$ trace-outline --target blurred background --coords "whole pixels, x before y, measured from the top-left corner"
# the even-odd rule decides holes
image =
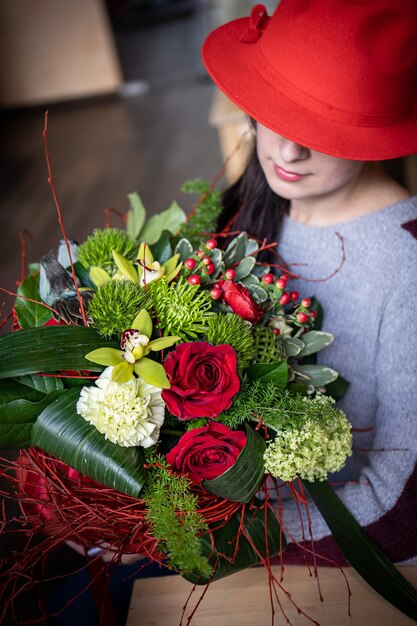
[[[188,211],[195,200],[181,193],[180,188],[184,181],[198,177],[211,180],[220,172],[226,158],[240,142],[241,146],[228,163],[225,175],[218,183],[222,187],[239,175],[250,143],[245,116],[219,93],[208,78],[199,55],[204,38],[217,25],[248,14],[254,2],[241,0],[0,0],[0,97],[1,119],[0,216],[0,286],[14,291],[21,272],[19,232],[24,235],[27,261],[36,261],[56,245],[61,237],[56,211],[48,182],[42,133],[45,111],[49,111],[48,138],[54,182],[68,236],[82,242],[94,227],[104,226],[106,209],[126,212],[128,192],[138,191],[150,214],[166,209],[174,199]],[[395,178],[417,194],[417,165],[414,157],[387,162],[384,166]],[[91,600],[77,606],[74,613],[41,623],[95,626]],[[79,568],[82,559],[68,548],[62,548],[47,565],[50,576]],[[17,619],[10,617],[10,625],[38,616],[37,599],[29,595],[20,604]],[[119,596],[118,623],[124,625],[130,587],[120,581],[115,593]],[[18,546],[18,537],[3,535],[0,539],[1,553],[9,553]],[[9,310],[12,300],[2,293],[0,301]],[[56,584],[50,593],[56,607],[64,596],[55,597]],[[278,0],[263,2],[271,13]],[[112,213],[112,225],[122,225],[119,217]],[[9,516],[16,512],[12,507]]]

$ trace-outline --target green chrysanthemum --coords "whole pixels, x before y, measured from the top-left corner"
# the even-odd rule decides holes
[[[236,314],[227,314],[219,313],[208,320],[207,325],[206,337],[209,342],[214,345],[229,344],[235,349],[238,363],[238,369],[242,370],[249,366],[255,356],[254,343],[255,343],[251,325]]]
[[[125,330],[130,328],[133,321],[140,310],[145,308],[148,312],[152,312],[152,300],[149,294],[145,289],[130,281],[124,280],[109,280],[101,285],[97,290],[93,297],[89,306],[89,314],[92,318],[94,327],[100,335],[109,338],[116,335],[120,335]]]
[[[176,335],[185,341],[196,338],[206,331],[207,321],[215,314],[211,311],[212,301],[210,293],[197,286],[191,285],[185,280],[180,278],[177,283],[168,283],[164,278],[153,282],[148,286],[154,300],[158,320],[165,335]]]
[[[281,343],[277,337],[270,328],[255,326],[254,328],[255,344],[255,361],[258,363],[270,363],[277,362],[284,358],[284,353],[281,347]]]
[[[122,230],[115,228],[109,228],[107,229],[96,229],[78,249],[79,258],[82,264],[88,268],[94,266],[102,268],[111,274],[115,273],[116,269],[112,253],[114,251],[129,259],[134,259],[137,251],[137,243]]]
[[[325,396],[318,396],[314,399],[304,398],[306,409],[304,416],[299,415],[297,420],[288,421],[277,433],[276,439],[269,444],[264,454],[265,470],[274,476],[286,481],[292,481],[298,477],[309,481],[320,480],[326,480],[329,473],[340,470],[344,465],[347,457],[351,455],[352,438],[350,425],[342,411],[333,406],[333,400]]]

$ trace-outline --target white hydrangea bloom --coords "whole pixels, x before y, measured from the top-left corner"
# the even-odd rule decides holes
[[[95,386],[83,387],[76,407],[77,413],[94,426],[110,441],[124,447],[140,446],[146,448],[151,446],[158,442],[160,429],[164,420],[164,411],[165,405],[161,395],[161,389],[145,383],[141,378],[132,377],[129,381],[121,384],[111,380],[112,367],[107,367],[96,382]]]

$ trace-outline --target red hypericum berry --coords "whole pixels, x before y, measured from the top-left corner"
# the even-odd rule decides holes
[[[204,251],[199,249],[196,254],[197,254],[198,258],[201,259],[206,256]]]
[[[289,276],[285,274],[283,274],[278,278],[281,280],[285,280],[283,281],[288,282],[289,278]]]
[[[309,316],[307,313],[303,312],[299,312],[298,314],[297,312],[297,318],[299,322],[303,324],[307,322],[309,318]]]
[[[212,298],[216,300],[222,297],[222,290],[219,288],[213,287],[213,288],[210,292]]]
[[[311,299],[309,298],[303,298],[301,301],[301,305],[306,308],[309,308],[311,305]]]
[[[280,333],[280,329],[276,328],[273,328],[272,331],[274,334],[278,336]]]
[[[188,276],[188,283],[191,285],[197,285],[201,284],[201,278],[199,275],[195,274]]]
[[[296,301],[299,297],[299,293],[296,291],[292,291],[291,293],[290,291],[290,296],[291,300]]]
[[[269,273],[267,273],[262,277],[262,281],[266,284],[271,284],[274,282],[274,278],[273,274]]]
[[[310,310],[310,315],[312,319],[315,319],[317,316],[317,311],[313,310],[311,312]]]
[[[210,275],[212,275],[214,273],[215,269],[215,265],[211,262],[206,266],[207,273]]]
[[[185,260],[184,265],[187,269],[192,270],[196,267],[196,260],[192,258],[189,258]]]
[[[215,249],[217,246],[217,241],[214,239],[209,239],[206,243],[206,247],[210,249],[211,250]]]
[[[225,273],[227,279],[232,280],[234,279],[236,275],[236,271],[233,269],[227,269]]]
[[[286,285],[286,281],[285,281],[282,279],[278,279],[275,284],[277,288],[282,290],[285,289]]]
[[[210,265],[208,264],[212,263],[211,259],[208,257],[206,256],[202,258],[202,262],[206,265]]]
[[[280,297],[279,302],[281,305],[285,305],[289,303],[291,298],[290,299],[290,295],[287,293],[285,293]]]

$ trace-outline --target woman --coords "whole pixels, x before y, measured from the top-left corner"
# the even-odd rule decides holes
[[[256,121],[256,151],[240,181],[225,194],[225,222],[238,212],[234,227],[247,230],[255,236],[279,240],[279,252],[295,279],[292,285],[304,296],[315,295],[325,310],[323,329],[335,335],[334,343],[320,353],[323,360],[351,383],[340,404],[352,424],[355,451],[341,475],[333,479],[339,496],[361,524],[393,561],[417,561],[417,537],[415,526],[417,495],[417,330],[414,318],[417,307],[417,199],[380,170],[374,162],[417,152],[417,6],[413,0],[394,3],[384,0],[282,0],[271,19],[261,5],[255,6],[249,19],[236,20],[214,31],[205,42],[202,57],[211,76],[224,93]],[[343,561],[328,528],[312,502],[309,506],[316,552],[339,563]],[[284,504],[283,525],[290,543],[285,558],[296,563],[301,557],[297,545],[304,536],[297,505],[290,500]],[[305,517],[304,532],[308,535]]]

